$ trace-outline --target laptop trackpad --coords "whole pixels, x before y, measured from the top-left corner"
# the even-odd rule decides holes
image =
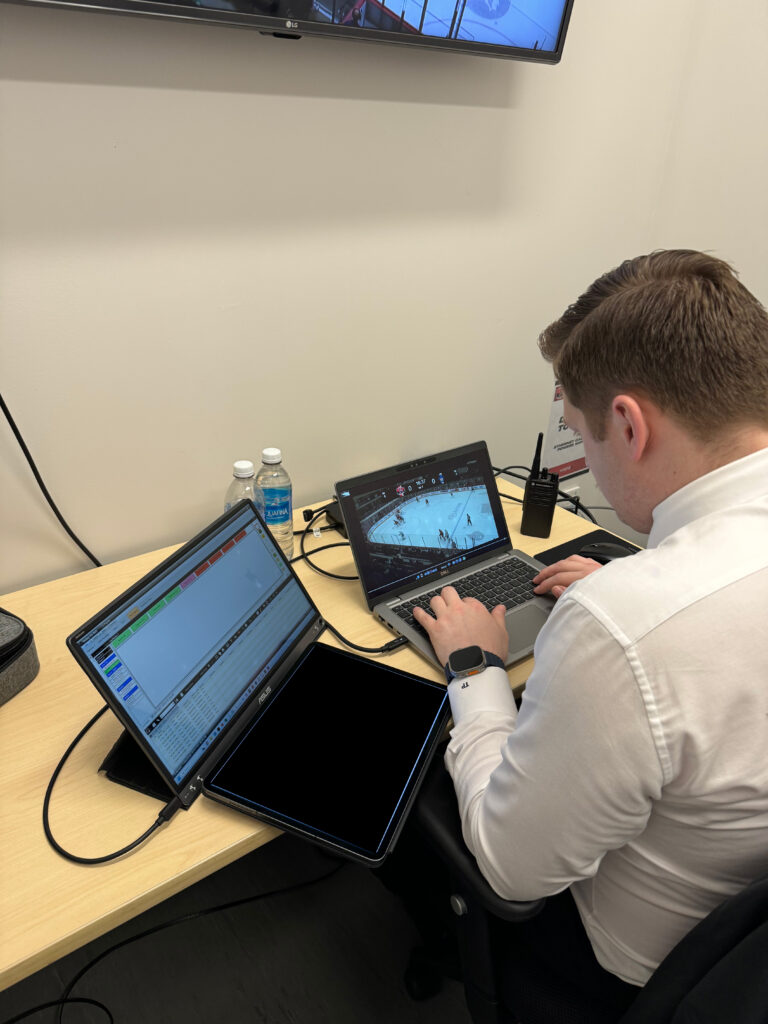
[[[527,605],[517,607],[507,614],[506,619],[507,630],[510,638],[510,653],[525,648],[531,650],[536,636],[548,617],[550,609],[540,606],[537,601]]]

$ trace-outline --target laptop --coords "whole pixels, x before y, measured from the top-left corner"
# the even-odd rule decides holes
[[[509,640],[508,665],[531,653],[536,637],[552,609],[552,600],[532,594],[532,578],[545,566],[522,552],[513,550],[486,443],[481,441],[338,482],[334,487],[369,610],[396,633],[407,638],[418,651],[436,664],[437,660],[425,631],[415,621],[412,610],[416,604],[429,610],[429,598],[448,584],[455,586],[461,596],[475,596],[490,607],[504,602]]]
[[[103,769],[112,778],[188,807],[201,794],[369,866],[380,864],[394,845],[450,714],[445,686],[317,642],[326,624],[251,501],[241,501],[68,637],[66,645],[125,728],[121,751],[113,751]],[[390,707],[402,708],[393,744]],[[128,754],[137,760],[137,772],[120,765]],[[138,779],[154,768],[154,785]]]

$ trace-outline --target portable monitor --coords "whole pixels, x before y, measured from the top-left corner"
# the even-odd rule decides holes
[[[321,615],[250,501],[241,501],[72,634],[68,648],[124,726],[130,745],[140,753],[141,768],[155,767],[157,786],[119,779],[189,807],[199,793],[369,865],[380,864],[394,844],[449,716],[446,687],[316,641],[326,627]]]

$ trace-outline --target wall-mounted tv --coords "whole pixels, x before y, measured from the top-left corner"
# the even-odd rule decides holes
[[[252,27],[269,34],[299,38],[304,35],[326,35],[338,38],[359,39],[450,50],[458,52],[555,64],[560,60],[574,0],[19,0],[25,4],[154,16]]]

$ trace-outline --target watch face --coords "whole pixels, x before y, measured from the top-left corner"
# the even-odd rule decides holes
[[[485,664],[485,660],[482,649],[478,646],[471,646],[453,652],[450,656],[449,661],[449,665],[451,672],[455,675],[460,675],[475,671],[481,670]]]

